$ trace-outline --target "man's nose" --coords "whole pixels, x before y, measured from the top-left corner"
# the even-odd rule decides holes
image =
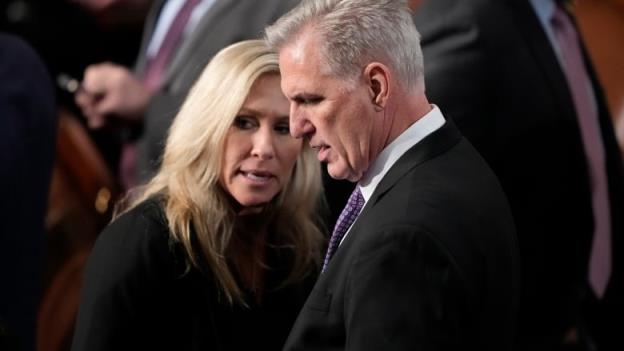
[[[298,138],[306,137],[307,136],[314,132],[314,128],[304,113],[297,109],[296,105],[291,104],[290,113],[290,133],[293,137]]]

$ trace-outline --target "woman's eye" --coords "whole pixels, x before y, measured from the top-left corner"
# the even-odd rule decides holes
[[[251,117],[241,116],[237,116],[234,121],[234,126],[239,129],[243,129],[244,130],[253,128],[255,125],[254,121]]]
[[[287,135],[285,134],[290,134],[290,130],[289,125],[288,123],[283,123],[275,126],[274,128],[277,133]]]

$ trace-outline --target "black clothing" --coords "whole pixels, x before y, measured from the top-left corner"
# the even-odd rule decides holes
[[[444,125],[403,154],[382,179],[314,287],[288,338],[284,350],[393,350],[509,350],[511,346],[518,298],[519,266],[514,225],[506,199],[496,178],[484,161],[450,122]]]
[[[40,300],[42,269],[42,259],[44,255],[44,221],[53,164],[57,129],[56,103],[51,79],[43,63],[32,47],[22,40],[11,35],[0,33],[0,183],[2,187],[0,201],[0,350],[34,350],[37,308]]]
[[[276,290],[276,286],[288,272],[289,254],[276,249],[269,253],[267,259],[269,266],[265,283],[266,287],[261,306],[252,298],[247,299],[248,306],[230,305],[218,290],[208,268],[200,270],[193,268],[185,274],[185,259],[180,245],[173,242],[160,204],[155,200],[147,200],[113,222],[98,238],[86,269],[80,309],[72,349],[76,351],[159,349],[180,350],[280,350],[308,291],[305,285],[292,285]]]
[[[601,320],[598,330],[606,335],[601,346],[616,345],[608,349],[623,350],[621,331],[624,326],[624,262],[622,253],[624,249],[624,182],[621,157],[604,97],[587,56],[586,65],[598,109],[602,146],[605,152],[612,225],[612,274],[605,298],[596,307],[588,305],[592,294],[587,281],[589,261],[594,229],[590,175],[573,100],[557,55],[528,0],[426,0],[415,13],[414,19],[422,37],[427,94],[431,102],[439,105],[483,156],[498,177],[508,198],[517,228],[520,249],[522,278],[517,349],[530,351],[554,349],[561,344],[570,328],[578,325],[582,307]]]

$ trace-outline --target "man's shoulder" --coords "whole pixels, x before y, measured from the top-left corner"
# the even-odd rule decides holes
[[[467,140],[462,139],[459,143],[443,152],[413,167],[383,193],[374,194],[371,198],[370,208],[363,213],[361,228],[366,231],[384,231],[391,233],[393,228],[400,228],[399,232],[405,233],[405,227],[413,228],[414,233],[421,230],[436,235],[446,235],[455,241],[459,232],[498,231],[513,232],[513,222],[506,197],[496,177],[491,169]]]
[[[412,206],[427,199],[453,202],[451,197],[472,196],[486,188],[493,192],[502,195],[502,189],[494,172],[480,154],[466,138],[460,136],[458,141],[431,152],[427,158],[421,159],[407,155],[392,167],[404,167],[405,171],[391,184],[387,185],[387,194],[377,194],[381,197],[391,197],[389,203],[407,201]],[[392,168],[387,174],[392,174]],[[412,148],[419,148],[418,144]],[[394,179],[388,179],[390,183]]]

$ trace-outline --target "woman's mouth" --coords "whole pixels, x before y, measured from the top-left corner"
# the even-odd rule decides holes
[[[240,172],[242,176],[251,181],[255,183],[259,183],[260,184],[269,182],[274,176],[272,173],[264,171],[245,171],[241,170]]]

